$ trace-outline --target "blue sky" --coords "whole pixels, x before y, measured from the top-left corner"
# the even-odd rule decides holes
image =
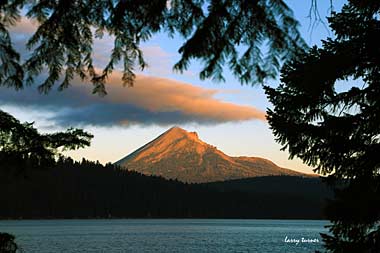
[[[288,153],[280,150],[281,146],[276,143],[267,123],[261,115],[270,105],[260,85],[252,86],[242,86],[227,70],[224,74],[227,80],[222,83],[216,83],[209,80],[202,81],[197,77],[200,69],[198,62],[194,61],[186,72],[182,74],[172,72],[172,66],[180,57],[177,51],[183,42],[181,37],[169,38],[164,34],[155,34],[152,39],[142,45],[149,66],[147,70],[138,73],[141,77],[136,84],[142,83],[139,88],[127,88],[123,91],[119,89],[109,96],[108,100],[122,104],[127,100],[135,100],[134,105],[140,106],[139,111],[129,106],[126,112],[124,104],[122,112],[119,107],[111,106],[107,107],[107,115],[97,115],[91,111],[80,111],[74,116],[71,110],[70,119],[77,119],[69,122],[72,126],[84,128],[96,135],[90,148],[66,153],[77,159],[85,158],[102,162],[114,162],[138,148],[170,128],[169,124],[176,125],[190,131],[196,131],[201,139],[215,146],[229,155],[236,156],[257,156],[270,159],[280,166],[300,171],[311,173],[312,169],[305,165],[299,160],[288,160]],[[52,131],[61,130],[69,125],[58,123],[65,120],[64,116],[68,114],[64,103],[75,104],[75,100],[94,106],[99,102],[90,96],[90,90],[75,85],[74,92],[64,92],[57,95],[53,93],[41,98],[37,95],[29,96],[33,91],[28,90],[23,94],[7,91],[7,95],[0,96],[0,105],[2,109],[11,113],[23,121],[35,121],[37,127],[44,131]],[[317,22],[313,27],[314,17],[308,17],[312,1],[295,1],[287,1],[301,25],[300,30],[306,42],[310,45],[321,45],[320,40],[333,35],[326,26],[327,22],[325,18],[330,12],[330,0],[317,1],[320,15],[325,23]],[[171,120],[174,116],[170,114],[164,115],[169,119],[163,124],[156,114],[150,114],[149,118],[142,118],[138,116],[141,108],[148,111],[153,107],[161,112],[171,106],[176,107],[193,119],[190,124],[188,120]],[[112,47],[112,40],[106,39],[95,44],[95,50],[98,54],[98,64],[102,65],[102,59],[106,58]],[[25,27],[19,27],[14,30],[13,37],[22,41],[30,29],[31,24],[21,24]],[[51,100],[58,100],[62,98],[60,110],[46,106],[42,108],[37,106],[39,103],[49,105]],[[156,94],[147,92],[150,83],[159,83]],[[100,125],[92,124],[97,117],[109,120],[107,125]],[[215,108],[224,108],[231,111],[231,115],[219,115]],[[129,121],[125,124],[112,124],[117,121],[119,113]],[[345,1],[331,1],[335,10],[339,10]],[[177,87],[185,92],[170,92],[169,87]],[[197,97],[197,103],[189,101],[189,95]],[[273,86],[278,85],[278,80],[272,80],[267,83]],[[79,104],[71,108],[81,108]],[[135,117],[124,116],[129,113]],[[203,120],[207,117],[213,120]],[[117,85],[122,86],[115,81]]]

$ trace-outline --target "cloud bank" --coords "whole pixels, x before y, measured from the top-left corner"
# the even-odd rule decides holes
[[[149,125],[153,124],[162,125],[168,125],[188,123],[211,124],[251,120],[265,120],[265,113],[252,107],[239,105],[222,101],[214,97],[222,91],[214,89],[208,89],[169,79],[142,75],[138,75],[134,87],[129,88],[121,86],[121,74],[115,71],[109,79],[106,88],[109,95],[102,97],[92,94],[92,85],[84,83],[74,79],[72,86],[61,92],[53,90],[47,95],[39,94],[36,87],[27,87],[23,90],[17,92],[11,89],[0,87],[0,105],[24,106],[42,112],[54,112],[52,117],[50,113],[48,119],[54,124],[61,126],[84,125],[109,126],[128,126],[132,124],[138,124]],[[37,28],[36,22],[23,17],[17,25],[10,28],[14,44],[24,57],[30,53],[25,50],[25,42]],[[161,74],[170,68],[170,55],[157,45],[150,45],[142,48],[147,59],[154,67],[150,69],[151,74]],[[113,45],[112,38],[96,41],[94,48],[94,61],[98,64],[103,65],[107,63],[110,49]]]
[[[50,119],[53,123],[61,126],[82,125],[109,126],[113,125],[120,126],[128,126],[134,124],[150,125],[154,124],[161,125],[169,125],[185,123],[212,124],[251,120],[265,120],[265,113],[250,106],[244,106],[217,100],[214,96],[222,91],[214,89],[208,89],[169,79],[141,75],[137,76],[134,87],[124,87],[120,84],[121,74],[114,71],[106,86],[108,94],[103,97],[91,94],[92,85],[74,81],[72,86],[60,92],[53,90],[47,95],[39,94],[36,87],[28,87],[20,91],[15,91],[5,87],[0,88],[0,103],[15,106],[24,106],[43,111],[55,112]]]

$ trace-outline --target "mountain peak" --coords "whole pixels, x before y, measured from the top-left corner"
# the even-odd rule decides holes
[[[200,141],[197,133],[195,132],[189,132],[177,126],[174,126],[161,135],[161,137],[177,139],[180,138],[186,138]]]
[[[188,132],[186,130],[176,125],[167,130],[168,131],[183,131]]]
[[[262,158],[252,157],[230,157],[215,147],[200,140],[196,132],[189,132],[177,126],[174,126],[150,142],[130,154],[117,162],[117,164],[127,169],[136,171],[148,175],[156,175],[171,179],[176,179],[186,182],[207,182],[228,180],[259,176],[278,175],[306,175],[301,173],[279,167],[270,161]]]
[[[182,128],[178,126],[174,126],[172,127],[166,131],[166,133],[171,132],[188,132]]]

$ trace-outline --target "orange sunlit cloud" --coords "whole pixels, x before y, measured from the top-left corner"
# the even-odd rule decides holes
[[[121,86],[121,73],[115,71],[109,79],[107,86],[107,96],[101,97],[92,94],[92,84],[84,84],[75,79],[72,86],[60,93],[54,90],[47,95],[40,95],[35,86],[29,87],[21,91],[16,92],[5,88],[0,88],[0,102],[11,105],[32,107],[55,112],[55,116],[50,120],[60,125],[120,125],[124,126],[132,124],[151,124],[166,125],[195,122],[201,124],[210,124],[239,121],[254,120],[265,120],[265,112],[250,106],[245,106],[226,102],[216,98],[218,94],[229,92],[234,93],[240,91],[230,90],[209,89],[170,79],[143,75],[138,75],[134,87],[130,88]],[[142,48],[149,63],[153,62],[152,74],[161,74],[171,68],[170,55],[157,45],[146,45]],[[25,51],[25,44],[27,39],[36,29],[38,23],[23,16],[18,23],[9,29],[16,43],[16,47],[20,49],[23,55],[29,54]],[[113,46],[113,41],[111,37],[106,37],[102,40],[96,40],[94,47],[94,59],[97,65],[105,65]]]
[[[121,77],[119,74],[111,76],[108,95],[105,99],[117,103],[121,103],[128,102],[153,112],[162,112],[179,111],[184,114],[187,115],[219,122],[248,120],[255,119],[265,120],[265,113],[252,107],[239,105],[225,102],[215,99],[214,96],[221,91],[214,89],[207,89],[189,84],[165,78],[161,78],[141,75],[137,76],[136,85],[132,88],[123,88],[118,83]]]
[[[106,84],[107,95],[103,97],[91,94],[92,85],[74,81],[71,87],[61,92],[54,90],[48,95],[41,95],[36,91],[36,87],[32,87],[16,92],[9,89],[1,88],[0,101],[6,104],[33,107],[58,112],[51,120],[60,125],[113,125],[126,126],[132,124],[147,124],[168,125],[184,123],[214,124],[218,123],[251,120],[265,120],[265,113],[253,107],[229,103],[215,98],[215,95],[222,92],[216,89],[207,89],[171,79],[140,75],[137,76],[134,87],[122,87],[121,82],[121,74],[115,71]]]

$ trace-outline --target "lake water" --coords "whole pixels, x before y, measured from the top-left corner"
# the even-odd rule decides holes
[[[329,221],[299,220],[229,220],[195,219],[108,219],[106,220],[22,220],[0,221],[0,231],[14,234],[17,238],[17,242],[25,252],[51,253],[56,252],[176,252],[251,252],[290,253],[313,252],[318,249],[323,249],[319,233],[328,231],[324,227]],[[310,240],[302,242],[302,238]]]

